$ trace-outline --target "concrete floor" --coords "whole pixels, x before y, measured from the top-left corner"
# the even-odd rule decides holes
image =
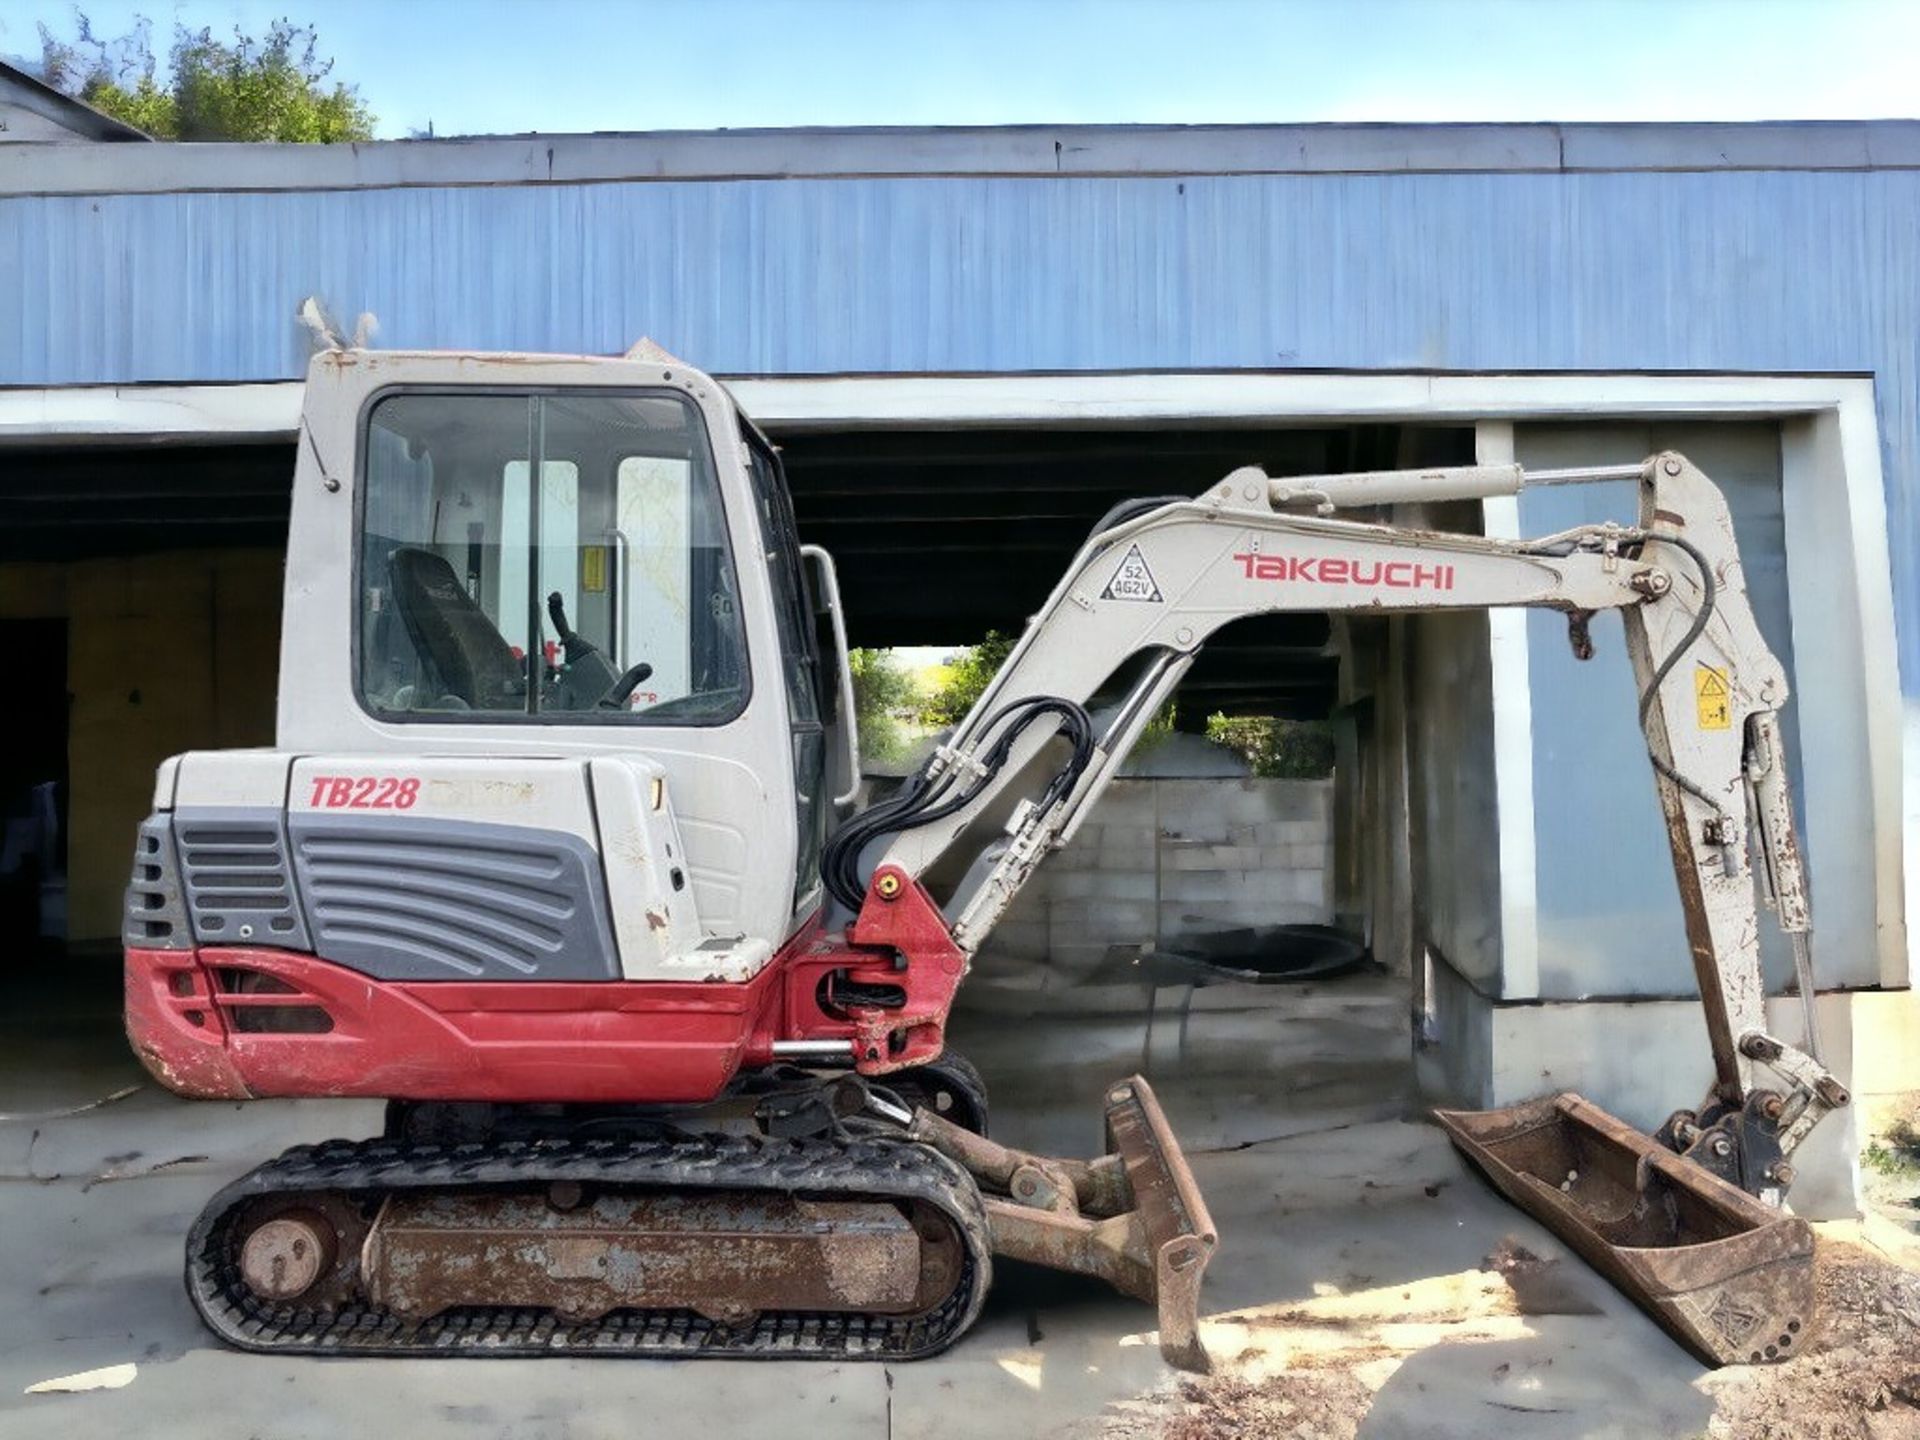
[[[224,1351],[201,1330],[180,1288],[181,1240],[198,1207],[225,1180],[291,1143],[376,1129],[378,1106],[341,1102],[186,1103],[147,1085],[110,1103],[77,1109],[145,1079],[118,1037],[117,972],[72,960],[10,988],[16,1005],[0,1022],[0,1437],[170,1437],[529,1436],[566,1440],[696,1428],[705,1440],[770,1433],[938,1439],[1096,1433],[1174,1382],[1150,1340],[1151,1311],[1084,1283],[1005,1267],[979,1326],[945,1357],[906,1366],[549,1360],[431,1361],[274,1360]],[[1532,1436],[1699,1434],[1709,1403],[1693,1386],[1702,1371],[1628,1304],[1569,1261],[1580,1314],[1520,1315],[1481,1261],[1507,1236],[1548,1257],[1564,1250],[1468,1174],[1410,1097],[1404,988],[1377,976],[1312,987],[1202,991],[1182,1058],[1165,1017],[1155,1028],[1149,1071],[1192,1160],[1224,1238],[1206,1285],[1207,1342],[1222,1365],[1256,1376],[1360,1343],[1377,1393],[1362,1436],[1481,1436],[1496,1428]],[[1126,1017],[1012,1015],[961,1015],[953,1035],[993,1084],[996,1134],[1032,1148],[1083,1154],[1095,1143],[1104,1082],[1139,1066],[1143,1025]],[[25,1396],[32,1382],[131,1361],[138,1375],[125,1389]]]

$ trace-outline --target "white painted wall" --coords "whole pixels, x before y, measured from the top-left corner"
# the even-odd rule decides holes
[[[1592,994],[1692,996],[1696,991],[1670,855],[1636,711],[1636,691],[1618,620],[1604,615],[1591,622],[1595,654],[1587,662],[1573,658],[1563,617],[1540,611],[1525,617],[1531,704],[1532,833],[1536,856],[1538,986],[1508,993],[1566,1000]],[[1515,457],[1527,467],[1627,463],[1667,448],[1682,451],[1716,481],[1732,509],[1747,594],[1762,634],[1785,668],[1794,692],[1781,726],[1798,788],[1802,826],[1811,795],[1855,813],[1865,792],[1858,779],[1824,766],[1809,767],[1801,736],[1809,697],[1820,704],[1825,655],[1810,653],[1804,670],[1796,664],[1796,630],[1789,601],[1779,426],[1768,422],[1574,422],[1515,426]],[[1816,957],[1827,984],[1876,984],[1878,963],[1858,921],[1872,916],[1869,831],[1855,827],[1828,831],[1807,852],[1817,908]],[[1640,497],[1631,482],[1523,491],[1519,509],[1526,533],[1551,533],[1579,523],[1634,522]],[[1770,924],[1762,924],[1762,943],[1770,988],[1778,988],[1792,972],[1788,946]],[[1848,715],[1815,713],[1828,726],[1845,728]],[[1829,791],[1855,789],[1854,804]]]

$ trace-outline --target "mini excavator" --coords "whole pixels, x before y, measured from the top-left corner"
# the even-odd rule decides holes
[[[312,359],[297,440],[275,748],[183,753],[160,766],[152,814],[139,828],[125,923],[126,1028],[158,1081],[194,1098],[377,1097],[388,1103],[382,1136],[293,1148],[221,1189],[188,1234],[185,1281],[205,1324],[242,1350],[323,1354],[579,1354],[904,1360],[939,1352],[973,1323],[1001,1256],[1093,1275],[1158,1308],[1158,1342],[1172,1364],[1203,1369],[1197,1304],[1217,1233],[1150,1084],[1132,1076],[1106,1090],[1104,1154],[1087,1161],[1028,1154],[990,1139],[985,1086],[944,1040],[950,1005],[975,953],[1035,867],[1070,839],[1214,630],[1263,611],[1385,615],[1521,606],[1563,611],[1580,652],[1595,612],[1619,611],[1713,1053],[1706,1099],[1647,1136],[1574,1094],[1439,1119],[1468,1158],[1706,1360],[1750,1362],[1794,1354],[1813,1321],[1810,1232],[1784,1208],[1795,1147],[1845,1095],[1812,1039],[1809,916],[1778,720],[1789,686],[1749,611],[1727,503],[1705,474],[1671,452],[1632,466],[1530,473],[1505,465],[1283,478],[1239,468],[1196,497],[1125,502],[1100,520],[974,710],[894,794],[861,810],[851,674],[834,561],[798,536],[777,452],[717,382],[650,346],[616,358],[379,351],[334,343]],[[1639,518],[1518,541],[1398,528],[1340,512],[1620,479],[1638,484]],[[1767,1031],[1755,919],[1763,900],[1792,940],[1809,1022],[1804,1048]]]

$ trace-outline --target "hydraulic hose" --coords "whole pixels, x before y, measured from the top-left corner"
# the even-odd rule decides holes
[[[1638,717],[1644,734],[1648,715],[1661,685],[1704,632],[1715,608],[1718,584],[1704,554],[1688,540],[1675,535],[1655,534],[1651,538],[1680,550],[1688,556],[1698,572],[1702,591],[1702,601],[1685,635],[1659,663],[1639,696]],[[1724,818],[1726,812],[1720,801],[1683,775],[1649,746],[1649,758],[1657,773],[1683,791],[1706,804]]]
[[[947,819],[974,801],[1003,771],[1022,732],[1045,717],[1053,716],[1072,747],[1069,758],[1053,776],[1037,803],[1043,811],[1069,794],[1091,761],[1095,746],[1093,723],[1082,705],[1062,697],[1034,696],[1009,703],[990,716],[979,728],[974,748],[983,769],[969,782],[951,769],[937,776],[930,775],[933,757],[907,780],[899,793],[846,823],[828,840],[821,857],[821,878],[831,896],[849,910],[858,911],[865,897],[865,878],[860,872],[860,857],[876,839]],[[981,753],[980,742],[998,731],[997,739]]]

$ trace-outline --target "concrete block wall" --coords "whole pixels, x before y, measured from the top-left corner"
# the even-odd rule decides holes
[[[1250,925],[1330,922],[1333,910],[1333,782],[1240,778],[1165,779],[1139,778],[1115,780],[1070,844],[1044,863],[990,937],[982,956],[1043,962],[1067,979],[1086,978],[1102,964],[1112,947],[1176,941],[1181,937]]]

